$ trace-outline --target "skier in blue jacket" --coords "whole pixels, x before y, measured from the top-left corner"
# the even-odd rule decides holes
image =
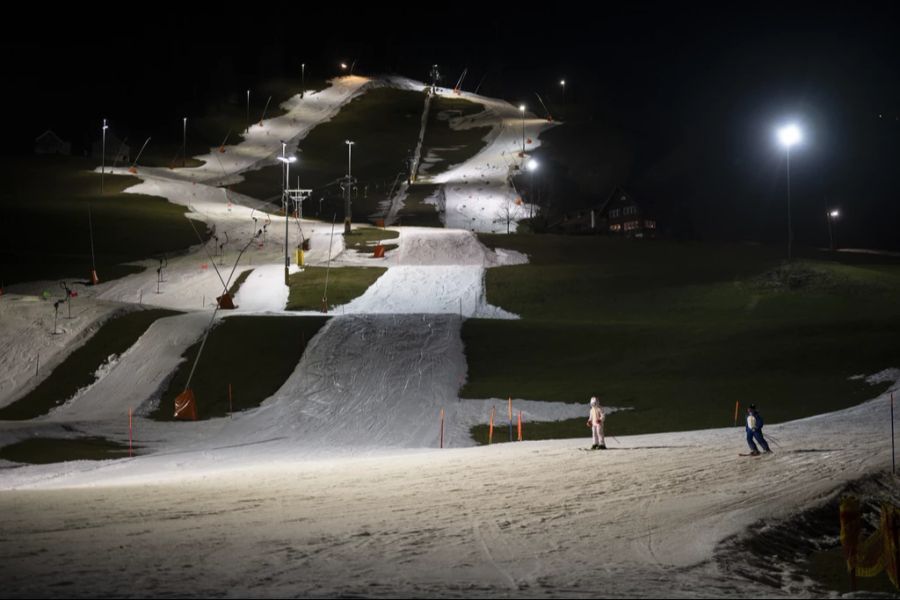
[[[746,433],[747,437],[747,442],[750,449],[750,454],[755,456],[761,454],[754,441],[759,443],[765,453],[772,453],[762,433],[763,419],[757,410],[755,404],[751,404],[747,411]]]

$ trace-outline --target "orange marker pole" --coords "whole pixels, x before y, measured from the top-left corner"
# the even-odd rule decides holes
[[[490,418],[489,433],[489,445],[492,444],[493,431],[494,427],[494,419],[495,407],[492,407]]]
[[[522,428],[522,418],[521,411],[519,411],[518,416],[518,440],[519,442],[523,441]]]
[[[441,420],[440,429],[440,448],[443,448],[444,426],[444,409],[441,409],[441,413],[440,422]]]
[[[132,444],[133,446],[133,435],[132,430],[133,432],[132,417],[132,408],[129,408],[129,457],[133,456]]]
[[[736,401],[735,406],[734,422],[734,426],[738,425],[737,424],[737,421],[739,409],[739,401]]]

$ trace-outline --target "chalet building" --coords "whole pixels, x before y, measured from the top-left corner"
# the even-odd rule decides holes
[[[640,204],[629,194],[620,188],[616,188],[601,206],[593,211],[594,226],[601,231],[609,234],[640,238],[645,237],[656,237],[656,222]]]
[[[34,146],[34,154],[47,155],[57,154],[62,155],[71,155],[71,143],[64,141],[60,138],[51,130],[47,130],[35,139]]]
[[[656,220],[632,196],[620,188],[616,188],[605,201],[593,208],[565,214],[562,219],[551,225],[550,229],[558,232],[574,234],[603,234],[637,238],[648,238],[656,236]]]
[[[109,130],[106,133],[105,148],[106,157],[105,161],[107,165],[126,163],[130,163],[130,149],[128,145]],[[103,141],[102,138],[93,142],[91,156],[98,159],[101,159]]]

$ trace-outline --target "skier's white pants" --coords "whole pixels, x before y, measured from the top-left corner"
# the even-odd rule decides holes
[[[603,430],[603,426],[601,422],[601,424],[592,425],[593,441],[594,445],[605,445],[605,440]]]

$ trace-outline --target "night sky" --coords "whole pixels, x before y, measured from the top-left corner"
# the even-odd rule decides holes
[[[482,82],[480,93],[535,105],[534,92],[539,92],[555,111],[561,106],[559,78],[566,77],[568,122],[585,133],[578,159],[584,203],[603,198],[618,184],[656,208],[672,233],[683,238],[770,241],[784,240],[786,197],[784,153],[774,141],[774,127],[793,117],[805,128],[806,142],[792,152],[791,169],[797,243],[825,245],[825,208],[841,207],[840,237],[843,245],[900,249],[900,174],[900,81],[896,67],[900,58],[900,9],[889,3],[842,3],[739,4],[711,9],[701,4],[639,3],[590,10],[553,6],[504,11],[448,5],[428,9],[371,7],[313,11],[260,5],[219,11],[212,17],[160,10],[146,18],[116,10],[22,15],[2,40],[5,114],[13,126],[1,153],[30,154],[32,139],[50,126],[78,145],[107,117],[125,129],[137,122],[154,131],[169,127],[176,138],[181,115],[202,110],[221,97],[238,98],[243,90],[271,77],[297,76],[302,61],[311,77],[336,74],[336,62],[356,59],[359,74],[395,72],[424,81],[431,63],[440,64],[450,86],[467,66],[466,90]]]

